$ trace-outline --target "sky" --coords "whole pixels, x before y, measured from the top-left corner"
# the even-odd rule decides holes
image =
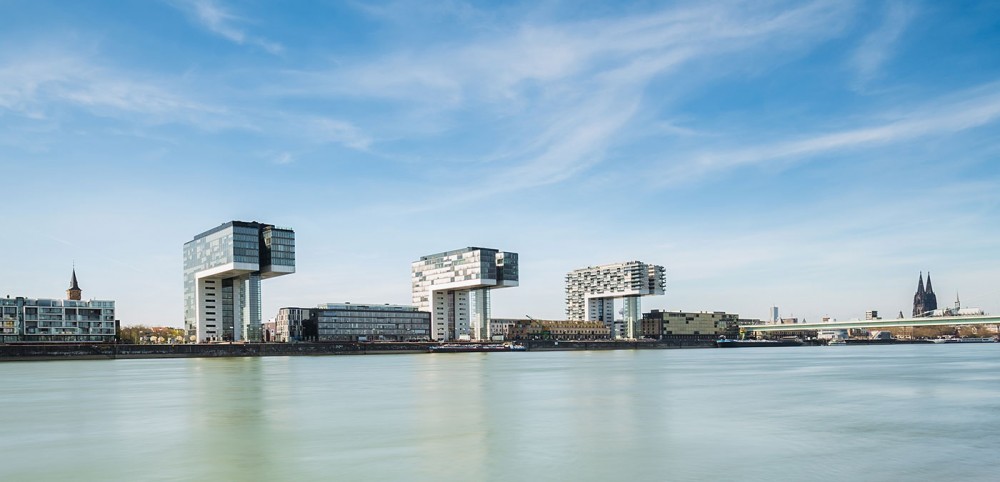
[[[520,253],[520,286],[494,291],[492,311],[495,317],[565,318],[564,275],[572,269],[633,259],[666,266],[666,295],[643,298],[643,310],[723,311],[761,319],[776,305],[782,317],[854,319],[873,309],[888,317],[909,314],[919,273],[931,271],[940,306],[954,303],[1000,313],[1000,4],[993,2],[818,1],[628,2],[569,1],[487,2],[176,0],[139,2],[0,0],[0,253],[0,295],[63,298],[74,264],[86,299],[115,299],[122,324],[182,326],[182,245],[197,234],[233,219],[289,226],[297,232],[297,273],[262,282],[264,317],[273,317],[279,307],[337,302],[410,304],[410,263],[423,255],[475,245]]]

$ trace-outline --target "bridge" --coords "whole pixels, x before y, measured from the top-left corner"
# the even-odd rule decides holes
[[[739,325],[740,330],[748,332],[769,332],[792,331],[821,330],[863,329],[908,327],[937,326],[972,325],[985,324],[1000,324],[1000,316],[985,316],[952,316],[905,318],[899,319],[859,320],[788,324]]]

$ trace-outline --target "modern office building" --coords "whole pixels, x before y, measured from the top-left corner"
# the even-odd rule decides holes
[[[665,271],[663,266],[648,264],[637,261],[630,261],[619,263],[590,267],[574,270],[566,275],[566,317],[571,320],[602,321],[611,329],[615,338],[639,338],[640,325],[640,296],[661,295],[665,293]],[[616,324],[614,303],[618,298],[623,300],[623,320]]]
[[[725,334],[732,331],[741,321],[738,314],[731,314],[723,312],[666,312],[658,310],[654,310],[643,315],[642,322],[642,333],[644,337],[661,339],[665,337],[680,335],[695,335],[716,336]]]
[[[280,342],[307,341],[316,341],[317,336],[315,323],[315,319],[310,320],[311,314],[309,308],[281,308],[275,318],[275,341]]]
[[[440,341],[465,339],[490,340],[490,289],[518,286],[518,254],[489,248],[469,247],[461,249],[425,256],[412,263],[411,271],[413,303],[420,311],[430,311],[432,318],[431,339]]]
[[[81,300],[82,291],[79,286],[74,268],[66,300],[54,299],[38,299],[22,297],[8,297],[0,299],[0,342],[114,342],[116,334],[115,302],[108,300]]]
[[[293,230],[255,222],[231,221],[196,236],[184,245],[184,284],[185,322],[188,335],[198,342],[227,341],[261,341],[261,280],[295,272],[295,239]]]
[[[276,341],[318,341],[323,342],[346,341],[426,341],[430,339],[431,316],[429,312],[419,311],[416,307],[399,305],[374,305],[343,303],[329,303],[320,305],[316,308],[281,308],[275,319]]]

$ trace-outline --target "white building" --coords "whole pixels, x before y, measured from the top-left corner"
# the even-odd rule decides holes
[[[431,340],[490,339],[490,289],[518,286],[518,254],[489,248],[470,247],[426,256],[412,263],[411,272],[413,304],[421,311],[431,311]]]
[[[35,299],[21,297],[0,299],[0,342],[114,342],[116,334],[115,302],[110,300],[88,300]]]
[[[641,296],[654,295],[661,295],[665,293],[665,271],[663,266],[647,264],[639,261],[624,262],[578,269],[566,274],[566,312],[568,320],[604,321],[612,330],[613,335],[617,338],[638,338],[640,331],[641,310],[639,301]],[[623,300],[623,318],[621,323],[616,323],[614,303],[618,298]]]
[[[117,321],[115,317],[115,302],[110,300],[81,300],[82,289],[80,289],[74,268],[66,299],[37,299],[22,297],[13,297],[0,298],[0,343],[17,342],[113,342],[117,334]]]
[[[295,272],[294,234],[292,230],[254,222],[232,221],[198,235],[184,245],[184,279],[185,323],[188,334],[198,342],[225,341],[261,341],[261,280]]]

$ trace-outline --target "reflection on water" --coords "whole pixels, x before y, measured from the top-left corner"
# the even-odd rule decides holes
[[[517,353],[36,362],[0,363],[0,480],[301,480],[693,480],[716,479],[760,480],[849,479],[993,480],[999,467],[994,452],[1000,441],[1000,344],[966,346],[944,345],[772,348],[701,350]]]

